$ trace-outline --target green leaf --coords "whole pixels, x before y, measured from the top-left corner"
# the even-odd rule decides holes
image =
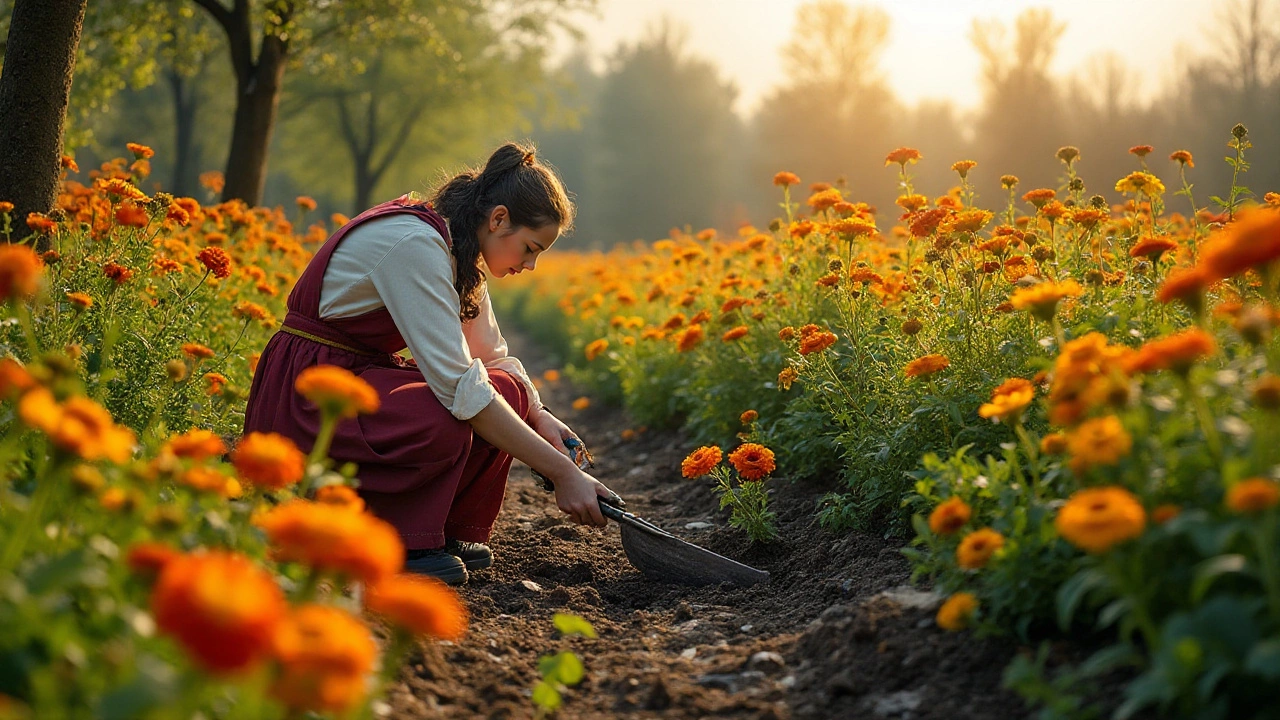
[[[540,681],[535,686],[533,690],[532,697],[533,702],[538,706],[548,711],[554,711],[561,705],[561,696],[559,692],[556,688],[544,681]]]
[[[539,659],[538,667],[541,675],[548,682],[557,682],[567,686],[574,685],[581,681],[584,675],[583,665],[576,655],[571,652],[561,652],[554,656],[544,656]]]
[[[1243,555],[1235,554],[1227,554],[1207,559],[1195,566],[1190,594],[1192,604],[1199,604],[1215,580],[1223,575],[1231,573],[1242,573],[1248,571],[1247,560]]]
[[[1062,585],[1059,589],[1056,600],[1059,627],[1064,631],[1070,628],[1071,620],[1084,597],[1092,590],[1106,586],[1108,582],[1106,575],[1098,569],[1092,568],[1079,572]]]
[[[555,627],[561,634],[566,636],[575,634],[594,639],[598,636],[590,622],[576,615],[565,613],[555,613],[553,617],[553,623]]]
[[[1247,672],[1255,674],[1269,680],[1280,679],[1280,639],[1273,638],[1262,641],[1254,646],[1245,659],[1244,668]]]

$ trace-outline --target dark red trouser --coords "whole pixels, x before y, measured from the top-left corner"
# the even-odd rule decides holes
[[[412,393],[415,402],[430,406],[418,408],[421,415],[430,415],[430,421],[416,423],[422,431],[430,434],[429,448],[431,457],[416,467],[368,466],[356,474],[362,483],[359,492],[373,513],[395,525],[408,550],[438,548],[444,545],[446,537],[473,542],[487,542],[502,504],[512,458],[473,433],[470,423],[454,418],[429,391]],[[489,380],[521,419],[527,418],[529,407],[527,391],[519,381],[504,371],[490,369]]]

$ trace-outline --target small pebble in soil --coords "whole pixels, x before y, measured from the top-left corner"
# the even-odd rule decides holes
[[[744,633],[749,632],[755,627],[751,624],[745,624],[740,627],[739,630]]]
[[[677,606],[673,619],[674,622],[679,623],[693,618],[693,611],[688,602],[681,601]]]
[[[539,584],[531,580],[521,580],[520,584],[527,590],[531,592],[541,592],[542,588]]]
[[[768,651],[760,651],[751,656],[747,663],[749,669],[766,673],[774,673],[785,669],[786,663],[783,657],[779,653]]]
[[[680,657],[687,659],[693,659],[697,654],[697,647],[690,647],[685,649],[680,652]]]
[[[711,523],[702,521],[688,522],[683,526],[687,530],[692,530],[696,531],[713,529],[715,526]]]

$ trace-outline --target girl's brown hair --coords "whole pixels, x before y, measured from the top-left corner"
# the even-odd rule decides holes
[[[512,225],[539,229],[554,223],[565,233],[572,228],[575,209],[554,169],[538,160],[533,145],[509,142],[493,151],[482,170],[469,169],[453,177],[434,191],[430,204],[449,222],[453,254],[457,261],[455,286],[461,300],[460,318],[465,322],[477,316],[485,277],[478,264],[480,249],[477,233],[495,206],[502,205],[509,210]]]

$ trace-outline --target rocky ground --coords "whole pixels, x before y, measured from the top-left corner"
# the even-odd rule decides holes
[[[495,567],[475,573],[461,592],[473,615],[470,634],[460,642],[423,645],[387,698],[392,718],[526,718],[535,714],[531,698],[539,656],[572,649],[586,665],[586,680],[566,692],[560,718],[879,718],[924,719],[1015,718],[1031,716],[1020,699],[1000,686],[1001,671],[1018,648],[1009,642],[941,632],[932,619],[940,598],[908,584],[908,568],[895,542],[860,534],[830,534],[814,521],[815,501],[828,489],[774,479],[772,505],[778,514],[782,540],[766,546],[750,544],[717,507],[708,481],[682,480],[678,466],[692,446],[678,434],[649,431],[624,442],[628,421],[623,411],[595,404],[582,412],[568,409],[581,393],[564,380],[543,388],[545,400],[590,446],[597,462],[596,477],[626,498],[629,510],[688,540],[771,573],[770,583],[744,588],[721,586],[692,588],[646,579],[627,562],[616,525],[599,531],[571,524],[531,479],[527,467],[516,463],[492,544]],[[559,638],[551,622],[556,612],[576,613],[593,623],[599,638]],[[513,348],[537,377],[552,361],[531,347]]]

